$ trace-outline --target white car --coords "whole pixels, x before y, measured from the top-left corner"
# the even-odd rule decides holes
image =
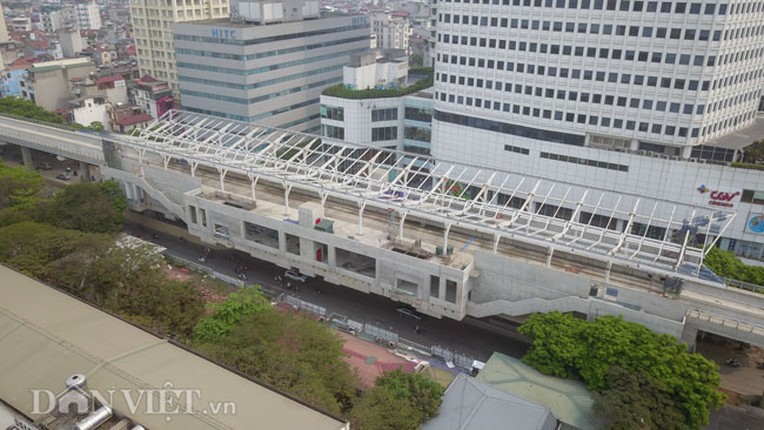
[[[308,278],[308,277],[302,274],[295,270],[287,270],[284,274],[285,278],[290,280],[304,283]]]

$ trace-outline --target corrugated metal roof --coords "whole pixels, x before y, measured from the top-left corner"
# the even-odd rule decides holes
[[[199,389],[201,394],[192,401],[193,414],[148,414],[146,395],[140,401],[135,413],[131,413],[124,396],[114,396],[113,409],[150,429],[249,429],[253,428],[284,429],[347,429],[347,424],[260,385],[74,298],[0,265],[0,399],[34,419],[41,418],[31,414],[33,407],[32,389],[47,389],[57,393],[63,390],[66,378],[75,373],[86,373],[89,389],[105,393],[108,389],[131,390],[168,388],[169,383],[176,389]],[[213,413],[213,402],[235,404],[235,413]]]
[[[478,380],[491,385],[501,390],[549,408],[555,417],[565,423],[581,429],[592,429],[601,427],[592,412],[593,399],[584,384],[580,382],[544,375],[519,360],[500,353],[494,353],[477,376]]]
[[[437,416],[423,425],[422,430],[475,430],[511,428],[513,430],[554,430],[557,426],[557,420],[546,407],[531,402],[493,387],[460,372],[446,391],[443,403]]]

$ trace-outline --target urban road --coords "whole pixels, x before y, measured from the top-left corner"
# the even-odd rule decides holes
[[[284,269],[241,252],[232,250],[219,250],[203,263],[198,262],[198,257],[204,253],[204,246],[180,239],[179,235],[160,231],[155,231],[134,223],[127,223],[125,229],[127,233],[137,236],[166,248],[167,255],[195,262],[223,274],[235,277],[237,266],[246,265],[246,285],[257,284],[272,290],[282,290],[285,294],[295,296],[303,300],[325,308],[328,314],[336,313],[358,322],[373,324],[381,328],[395,332],[401,337],[425,346],[441,346],[455,352],[467,355],[484,362],[496,351],[518,358],[525,354],[529,346],[525,338],[506,329],[498,330],[485,328],[486,323],[473,320],[469,317],[464,321],[426,317],[421,322],[400,314],[395,310],[403,305],[374,294],[367,294],[316,279],[310,279],[306,283],[297,285],[298,291],[283,289],[280,282],[275,280],[276,276],[283,275]],[[420,333],[414,332],[418,324]]]

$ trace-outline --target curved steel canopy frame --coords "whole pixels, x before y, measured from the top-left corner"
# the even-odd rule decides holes
[[[167,165],[168,159],[183,159],[191,164],[193,173],[198,165],[213,167],[220,173],[221,187],[228,172],[240,172],[254,182],[261,178],[290,187],[313,191],[322,199],[331,196],[351,201],[360,206],[370,205],[441,223],[446,230],[455,227],[491,235],[494,239],[494,252],[501,238],[506,237],[548,248],[550,253],[558,250],[597,259],[611,265],[650,268],[684,277],[697,277],[709,246],[704,249],[692,245],[694,234],[704,234],[712,246],[729,226],[735,215],[732,211],[713,209],[599,188],[586,188],[573,184],[442,160],[406,152],[335,142],[314,135],[268,127],[183,111],[169,111],[135,137],[119,137],[119,142],[144,152],[148,150],[160,154]],[[662,237],[656,238],[656,232],[663,232]],[[614,230],[615,219],[620,228]]]

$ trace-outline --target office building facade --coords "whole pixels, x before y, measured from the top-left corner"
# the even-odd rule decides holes
[[[204,20],[229,17],[229,7],[228,0],[209,0],[203,2],[199,0],[178,0],[174,1],[146,0],[130,0],[130,8],[139,69],[142,76],[147,74],[161,80],[169,82],[176,97],[179,93],[172,33],[174,23]]]
[[[764,2],[666,2],[615,0],[503,0],[479,5],[451,0],[437,2],[437,58],[436,109],[441,112],[438,122],[447,125],[464,121],[447,113],[462,113],[469,117],[494,119],[506,124],[510,136],[537,136],[539,141],[585,146],[590,143],[634,150],[640,149],[689,159],[693,146],[704,144],[753,124],[764,79],[761,68],[764,51]],[[526,129],[512,129],[521,123]]]
[[[282,128],[317,132],[320,126],[319,97],[323,89],[342,82],[344,66],[348,65],[351,55],[367,51],[369,42],[369,23],[367,17],[349,16],[308,19],[303,16],[294,17],[295,21],[284,21],[290,17],[268,15],[263,8],[267,3],[252,2],[248,5],[259,5],[258,15],[269,20],[269,25],[261,25],[254,19],[255,13],[251,13],[249,22],[234,22],[223,20],[210,22],[177,24],[175,28],[175,40],[178,75],[183,108],[190,111]],[[311,17],[318,17],[318,5],[316,1],[315,12],[311,12]],[[241,1],[237,6],[238,13],[242,15],[243,9]]]
[[[728,231],[721,232],[720,246],[752,260],[764,260],[764,204],[764,176],[760,171],[731,165],[742,158],[742,149],[764,135],[764,123],[756,117],[764,82],[764,2],[667,2],[616,0],[495,0],[478,2],[440,0],[430,3],[437,28],[432,150],[435,157],[563,181],[582,188],[603,187],[630,193],[735,209],[738,216]],[[609,220],[606,214],[577,214],[586,221],[600,222],[617,229],[640,229],[624,220]],[[575,207],[550,208],[542,202],[529,202],[530,210],[575,216]],[[664,237],[673,232],[657,229],[643,234]],[[655,213],[656,217],[668,220],[672,214]]]

